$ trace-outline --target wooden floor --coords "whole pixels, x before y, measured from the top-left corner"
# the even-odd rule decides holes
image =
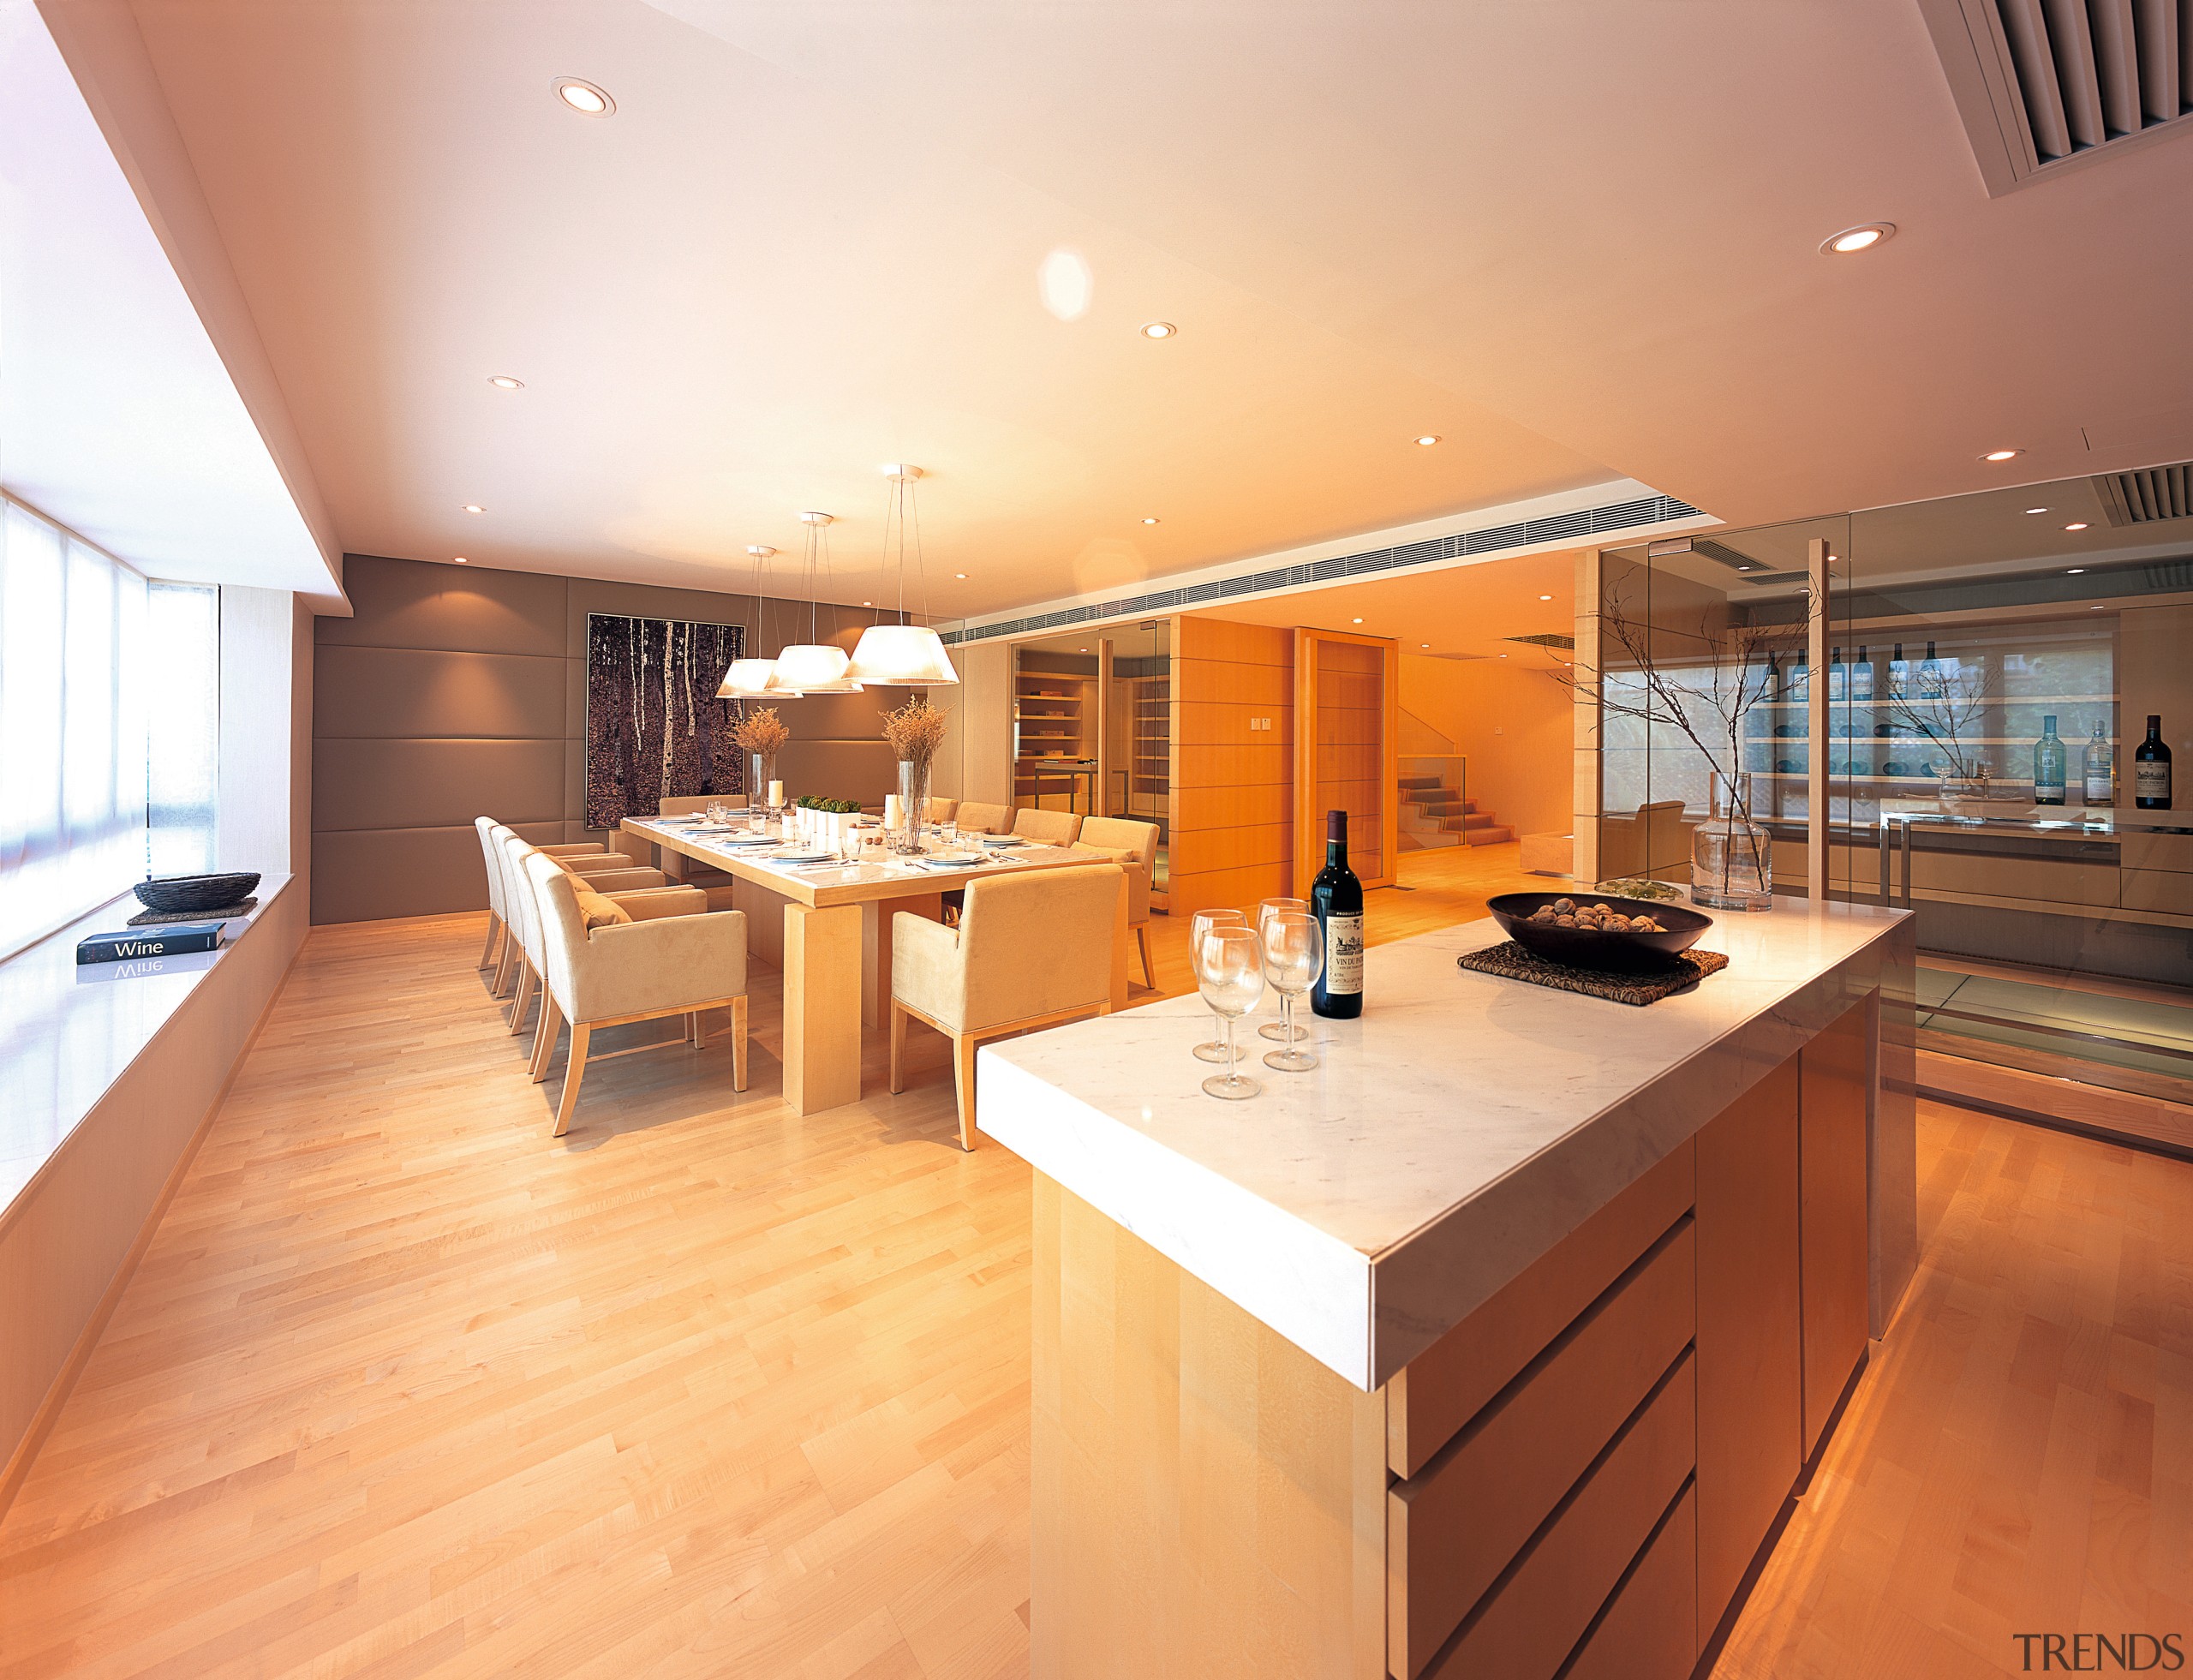
[[[1026,1672],[1029,1184],[1005,1150],[958,1151],[943,1041],[916,1034],[916,1087],[799,1122],[778,1100],[779,1011],[765,971],[755,1000],[754,1090],[733,1099],[727,1039],[613,1060],[592,1071],[573,1132],[552,1140],[548,1105],[472,971],[478,923],[465,918],[319,930],[0,1534],[0,1680],[62,1675],[983,1677]],[[2193,1491],[2193,1166],[1931,1107],[1921,1125],[1927,1256],[1911,1300],[1717,1671],[1726,1676],[1954,1676],[2017,1671],[2010,1630],[2193,1627],[2183,1600]],[[1374,940],[1465,918],[1515,878],[1512,846],[1405,859],[1403,892],[1371,895]],[[1156,923],[1159,979],[1185,987],[1184,928]]]

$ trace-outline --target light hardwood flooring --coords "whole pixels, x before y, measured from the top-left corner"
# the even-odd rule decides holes
[[[1030,1182],[1007,1151],[959,1151],[944,1041],[917,1031],[910,1091],[882,1095],[882,1036],[870,1035],[866,1101],[801,1122],[778,1099],[778,1004],[766,970],[754,997],[753,1090],[732,1097],[727,1039],[610,1061],[592,1073],[571,1134],[551,1139],[549,1102],[475,974],[476,918],[319,929],[17,1501],[0,1525],[0,1680],[59,1675],[993,1676],[1026,1671]],[[2193,1166],[1929,1105],[1921,1121],[1927,1253],[1919,1282],[1717,1671],[1724,1676],[1951,1676],[2016,1671],[2009,1629],[2188,1626],[2181,1569],[2193,1531]],[[1402,893],[1371,895],[1374,940],[1465,919],[1515,877],[1510,846],[1407,858]],[[1160,918],[1154,942],[1163,989],[1186,989],[1185,929]]]

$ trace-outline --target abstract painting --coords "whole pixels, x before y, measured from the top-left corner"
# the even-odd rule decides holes
[[[615,829],[626,816],[654,816],[663,798],[744,792],[744,762],[730,734],[741,715],[736,702],[715,697],[728,666],[744,652],[744,629],[738,625],[591,613],[588,615],[585,756],[585,824],[589,829]]]

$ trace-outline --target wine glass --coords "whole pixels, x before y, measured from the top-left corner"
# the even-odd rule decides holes
[[[1282,1020],[1288,1031],[1282,1040],[1289,1048],[1265,1054],[1265,1065],[1286,1072],[1306,1072],[1318,1066],[1318,1058],[1294,1044],[1294,1013],[1296,1000],[1314,984],[1324,966],[1324,943],[1322,930],[1313,916],[1282,912],[1264,916],[1258,930],[1265,979],[1280,995]],[[1306,1029],[1298,1036],[1308,1037]]]
[[[1214,928],[1202,942],[1199,988],[1204,999],[1225,1024],[1226,1072],[1203,1080],[1204,1093],[1226,1100],[1241,1100],[1259,1094],[1259,1084],[1238,1073],[1234,1027],[1237,1018],[1252,1010],[1265,989],[1259,938],[1245,925]]]
[[[1259,930],[1269,918],[1277,915],[1307,915],[1312,913],[1307,901],[1298,898],[1278,897],[1262,900],[1257,908],[1257,925]],[[1307,1030],[1294,1027],[1290,1013],[1278,1021],[1264,1023],[1258,1028],[1259,1037],[1288,1043],[1309,1037]]]
[[[1200,986],[1204,973],[1203,952],[1207,936],[1217,930],[1228,927],[1246,929],[1245,914],[1236,909],[1196,911],[1192,922],[1191,945],[1192,968]],[[1225,1041],[1216,1037],[1195,1046],[1192,1053],[1199,1059],[1211,1062],[1223,1062],[1228,1058]]]

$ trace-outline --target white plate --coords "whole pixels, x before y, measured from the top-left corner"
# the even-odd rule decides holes
[[[810,852],[774,856],[766,861],[783,865],[800,865],[839,861],[834,854],[822,852]]]
[[[978,855],[968,854],[928,854],[917,860],[925,867],[950,870],[973,867],[986,864],[989,860]]]
[[[1020,837],[984,837],[981,844],[988,847],[999,849],[1020,846],[1027,843]]]

